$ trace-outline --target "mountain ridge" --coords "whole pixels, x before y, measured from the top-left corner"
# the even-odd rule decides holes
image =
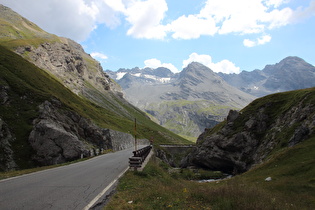
[[[200,63],[194,62],[191,63],[179,73],[174,74],[170,71],[162,77],[152,75],[158,69],[148,71],[149,68],[142,69],[138,68],[130,69],[121,69],[116,72],[106,70],[107,73],[120,84],[126,94],[126,99],[136,106],[158,119],[159,123],[180,134],[182,130],[174,129],[175,125],[171,125],[166,119],[179,117],[169,113],[165,117],[166,110],[169,105],[168,101],[179,101],[179,107],[172,111],[180,110],[182,116],[185,110],[189,112],[190,118],[194,118],[194,115],[201,117],[204,123],[206,118],[210,121],[216,119],[224,119],[228,113],[228,109],[239,109],[247,105],[237,98],[231,101],[226,99],[232,99],[226,92],[234,93],[236,88],[244,94],[246,93],[255,97],[259,97],[278,92],[307,88],[315,86],[315,67],[296,56],[288,56],[276,64],[266,66],[263,70],[243,71],[239,74],[231,74],[215,73],[211,70]],[[200,104],[205,104],[196,101],[205,99],[215,102],[215,106],[222,110],[218,105],[221,104],[228,105],[224,114],[220,111],[220,114],[214,112],[200,116],[191,108],[187,107],[181,108],[182,100],[195,101]],[[197,123],[193,132],[184,134],[197,136],[201,133],[207,126]],[[204,105],[199,106],[194,106],[196,110],[205,109]],[[234,88],[223,88],[222,84],[227,84]],[[173,124],[183,124],[182,120],[178,120]],[[186,117],[187,126],[192,124]],[[152,94],[145,93],[151,91]],[[159,98],[155,94],[160,94]],[[212,117],[204,117],[208,115]],[[174,102],[172,106],[174,109]],[[219,120],[215,123],[221,122]],[[210,89],[210,91],[205,90]]]
[[[157,76],[155,74],[156,78],[148,77],[148,68],[143,69],[135,68],[130,70],[122,69],[115,73],[108,71],[106,72],[115,79],[121,85],[124,90],[126,99],[139,108],[145,111],[158,120],[159,124],[179,134],[186,136],[197,136],[209,125],[214,125],[224,118],[227,114],[229,109],[238,109],[243,107],[255,98],[229,85],[209,68],[197,62],[194,62],[185,67],[182,72],[175,74],[168,70],[163,70],[168,73]],[[125,74],[121,77],[115,77],[115,74],[120,76],[121,72]],[[149,73],[151,74],[158,70],[152,71],[152,68]]]
[[[237,87],[237,88],[255,96],[259,97],[278,92],[288,91],[292,90],[308,88],[315,86],[315,67],[304,60],[296,56],[288,56],[280,61],[279,63],[266,65],[263,70],[255,70],[250,72],[246,71],[243,71],[239,74],[228,74],[218,73],[222,78],[231,85]]]

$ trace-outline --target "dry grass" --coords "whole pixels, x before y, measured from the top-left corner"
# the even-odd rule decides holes
[[[156,159],[152,159],[143,172],[128,172],[120,181],[118,191],[111,199],[105,209],[194,209],[247,209],[263,210],[278,209],[304,209],[296,204],[292,204],[282,197],[281,194],[271,192],[252,183],[245,183],[239,180],[232,179],[225,181],[206,183],[198,183],[195,181],[186,180],[181,178],[172,178]]]

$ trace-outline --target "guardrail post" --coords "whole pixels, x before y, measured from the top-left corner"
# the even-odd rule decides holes
[[[151,144],[150,146],[145,147],[141,149],[134,151],[133,152],[133,156],[129,158],[129,164],[130,168],[132,168],[136,171],[140,168],[142,167],[142,163],[144,162],[146,158],[149,154],[152,148]]]

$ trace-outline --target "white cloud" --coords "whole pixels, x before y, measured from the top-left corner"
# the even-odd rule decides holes
[[[168,29],[173,32],[174,32],[172,36],[173,38],[178,39],[194,39],[198,38],[202,35],[214,35],[217,31],[218,30],[216,26],[215,27],[215,22],[211,19],[207,19],[201,18],[195,15],[191,15],[187,16],[182,16],[168,25]]]
[[[40,1],[36,0],[13,0],[15,1],[0,0],[0,3],[6,5],[31,21],[35,23],[48,32],[73,39],[76,41],[84,41],[97,26],[99,24],[104,24],[108,27],[112,28],[120,24],[120,19],[118,11],[122,8],[118,5],[123,1],[119,0],[114,0],[118,3],[114,3],[109,4],[105,2],[112,2],[114,1],[97,0],[65,0],[61,1],[51,0]]]
[[[236,73],[236,74],[240,73],[240,68],[235,66],[236,65],[232,62],[228,60],[225,59],[217,63],[213,63],[211,66],[211,70],[212,68],[214,72],[220,72],[228,74]]]
[[[267,6],[274,6],[272,7],[277,8],[283,4],[285,4],[289,2],[291,0],[266,0],[265,3]]]
[[[204,54],[200,55],[196,53],[192,53],[187,60],[185,60],[184,59],[182,68],[184,68],[189,64],[192,62],[198,62],[208,67],[213,71],[217,73],[220,72],[228,74],[233,73],[240,73],[240,68],[235,66],[235,64],[230,61],[225,59],[219,62],[215,63],[212,62],[212,58],[210,55],[206,55]]]
[[[269,42],[270,42],[272,37],[269,35],[263,35],[265,36],[260,36],[262,37],[258,38],[255,40],[244,39],[243,43],[244,45],[244,46],[248,47],[252,47],[260,45],[263,45]]]
[[[0,0],[1,3],[12,8],[19,13],[37,24],[46,31],[62,36],[68,37],[77,41],[84,41],[92,31],[96,29],[99,24],[103,24],[110,28],[114,28],[122,24],[125,20],[128,24],[123,25],[128,27],[126,34],[135,38],[154,39],[164,39],[169,35],[176,39],[196,39],[202,36],[212,36],[218,34],[236,34],[240,35],[251,34],[263,34],[270,30],[300,21],[315,15],[315,0],[310,1],[310,5],[307,7],[290,8],[287,3],[291,0],[206,0],[203,8],[195,14],[181,15],[174,20],[166,19],[168,10],[167,0],[62,0],[64,1],[50,0],[41,1],[35,0],[16,0],[12,1],[4,0]]]
[[[296,10],[283,6],[289,2],[289,0],[237,0],[239,1],[231,0],[207,0],[204,7],[200,11],[198,14],[182,16],[170,23],[168,30],[173,33],[173,38],[190,39],[194,39],[198,38],[202,35],[227,34],[231,34],[231,33],[243,35],[248,34],[255,34],[264,33],[268,30],[281,27],[295,22],[300,19],[307,18],[315,14],[315,1],[313,0],[308,8],[299,8]]]
[[[130,4],[128,6],[125,13],[127,21],[131,24],[131,28],[127,32],[127,34],[137,38],[158,39],[162,39],[166,36],[166,32],[165,27],[161,23],[165,15],[165,13],[168,9],[167,4],[165,0],[149,0],[145,1],[134,1]]]
[[[313,0],[312,2],[311,0],[309,7],[305,8],[300,7],[295,11],[291,17],[290,21],[294,22],[294,23],[302,21],[313,16],[315,16],[315,0]]]
[[[105,60],[109,58],[104,54],[98,52],[94,52],[90,54],[93,58],[98,59]]]
[[[262,45],[266,43],[270,42],[272,37],[269,35],[266,35],[262,36],[263,37],[257,39],[258,45]]]
[[[184,68],[188,66],[191,62],[198,62],[204,65],[209,67],[212,63],[212,59],[211,56],[203,54],[204,55],[200,55],[196,53],[191,53],[193,54],[190,54],[188,59],[183,61],[183,65],[182,68]]]
[[[271,25],[276,26],[280,26],[288,24],[291,9],[286,8],[279,10],[274,8],[284,3],[284,1],[278,0],[271,0],[267,1],[259,0],[240,0],[236,1],[232,0],[208,0],[205,7],[200,11],[200,15],[207,18],[213,18],[220,27],[219,34],[237,33],[242,34],[260,33],[262,32]]]
[[[244,39],[243,41],[243,45],[247,47],[252,47],[256,46],[256,42],[248,39]]]
[[[123,2],[121,1],[123,0],[103,0],[107,5],[115,11],[120,12],[126,12],[126,8]]]
[[[174,73],[178,73],[179,71],[173,64],[169,63],[163,63],[159,60],[154,58],[153,59],[149,59],[144,61],[145,67],[145,68],[147,67],[155,69],[160,67],[164,67],[169,69]]]

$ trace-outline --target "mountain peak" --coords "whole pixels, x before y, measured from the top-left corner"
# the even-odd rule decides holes
[[[315,72],[315,67],[303,60],[303,59],[296,56],[289,56],[280,61],[280,62],[273,65],[266,65],[266,66],[262,71],[267,74],[269,75],[272,74],[278,74],[286,72],[286,73],[293,72],[298,72],[296,71],[303,72]]]
[[[200,63],[196,62],[192,62],[185,68],[180,72],[180,74],[179,78],[182,80],[193,80],[195,84],[196,83],[200,83],[206,79],[210,79],[221,80],[221,78],[211,70],[211,69],[204,65]]]
[[[212,70],[203,64],[194,61],[187,65],[187,67],[182,70],[186,70],[185,69],[191,70],[206,71],[212,71]]]
[[[280,63],[283,62],[291,62],[289,63],[294,62],[305,62],[303,59],[297,56],[289,56],[285,58],[280,61]]]

